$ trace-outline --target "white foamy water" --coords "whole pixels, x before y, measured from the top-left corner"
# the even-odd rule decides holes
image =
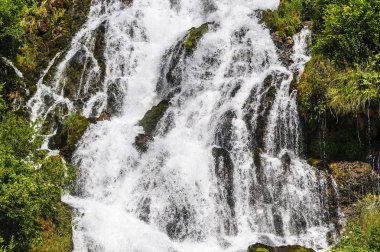
[[[64,200],[76,209],[74,221],[74,251],[245,251],[249,245],[258,242],[276,245],[299,244],[322,250],[327,248],[327,232],[335,233],[328,208],[328,177],[314,170],[300,156],[301,134],[294,91],[289,90],[294,73],[300,73],[308,60],[307,43],[311,33],[306,29],[296,36],[292,65],[287,67],[280,60],[268,29],[264,28],[256,16],[256,10],[277,7],[279,1],[249,0],[135,0],[131,2],[127,0],[93,0],[88,21],[73,39],[70,49],[56,56],[38,84],[38,91],[29,103],[34,116],[49,118],[58,114],[80,113],[86,116],[98,116],[103,110],[112,111],[110,120],[91,125],[80,142],[72,161],[79,167],[77,195],[64,196]],[[137,124],[151,108],[163,99],[170,100],[170,106],[156,128],[146,152],[139,152],[134,145],[136,136],[145,132]],[[194,51],[186,51],[181,45],[190,28],[199,26],[208,22],[209,30],[202,38]],[[74,61],[81,67],[75,83],[75,93],[68,89],[71,65]],[[104,39],[100,57],[97,43]]]

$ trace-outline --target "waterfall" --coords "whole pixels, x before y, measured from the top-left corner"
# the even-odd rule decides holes
[[[72,159],[72,163],[78,166],[77,193],[63,197],[75,210],[74,227],[74,251],[245,251],[250,244],[261,242],[271,245],[299,244],[325,251],[336,232],[335,212],[329,207],[337,192],[330,177],[310,166],[302,158],[302,134],[296,105],[296,91],[291,90],[291,81],[297,80],[308,60],[307,42],[310,38],[310,31],[306,28],[294,37],[293,63],[289,66],[281,62],[269,31],[260,21],[257,10],[277,8],[279,0],[253,0],[93,0],[88,20],[72,40],[70,47],[60,53],[53,59],[37,84],[37,92],[29,102],[34,118],[40,117],[53,122],[49,125],[53,133],[62,117],[72,113],[80,113],[87,117],[97,117],[103,110],[111,113],[111,120],[93,123],[82,138]],[[157,124],[148,136],[139,123],[147,112],[162,101],[167,105]],[[185,48],[184,44],[192,27],[198,27],[208,24],[208,30],[197,43],[196,49]],[[135,146],[140,135],[147,139],[144,151]]]

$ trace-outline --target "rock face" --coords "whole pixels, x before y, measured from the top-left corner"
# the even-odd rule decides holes
[[[248,252],[315,252],[313,249],[307,248],[297,245],[281,246],[277,247],[273,247],[266,245],[258,243],[257,243],[253,245],[252,245],[248,248]]]
[[[337,183],[340,195],[340,202],[344,210],[351,204],[365,197],[368,193],[375,194],[380,194],[380,177],[373,169],[370,164],[362,162],[339,162],[330,164],[330,168],[332,172],[333,177]]]

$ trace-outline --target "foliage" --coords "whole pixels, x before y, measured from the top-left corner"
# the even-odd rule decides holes
[[[337,75],[332,86],[328,89],[329,105],[337,114],[354,114],[365,110],[370,104],[375,105],[379,104],[380,100],[380,74],[376,71],[365,71],[358,69],[349,69],[341,72]]]
[[[39,223],[39,220],[45,220],[57,218],[57,207],[60,203],[60,199],[63,192],[71,183],[74,176],[59,156],[48,156],[46,152],[39,149],[43,139],[39,135],[38,129],[23,118],[16,115],[12,112],[7,112],[4,110],[0,112],[0,235],[3,246],[2,250],[13,250],[24,251],[41,241],[41,230],[43,229]]]
[[[373,252],[380,251],[380,197],[378,196],[368,195],[365,199],[357,203],[357,207],[359,211],[359,216],[352,220],[347,223],[346,229],[343,234],[342,240],[338,246],[331,251],[336,252]]]
[[[311,121],[315,121],[319,119],[323,113],[325,113],[328,108],[328,100],[327,93],[329,86],[333,83],[336,72],[333,62],[324,59],[319,57],[314,57],[307,65],[304,73],[300,81],[298,88],[298,100],[300,112],[307,118]]]
[[[0,40],[4,39],[5,37],[9,37],[20,38],[22,34],[21,21],[23,16],[23,12],[27,7],[29,1],[25,0],[2,0],[0,3]]]
[[[276,31],[276,35],[282,40],[289,36],[293,36],[294,34],[302,29],[303,13],[305,7],[305,2],[302,0],[282,0],[279,5],[278,9],[273,11],[271,10],[264,11],[262,16],[263,20],[272,30]]]
[[[380,19],[380,0],[336,0],[325,6],[323,14],[323,28],[317,38],[316,44],[314,48],[317,52],[322,54],[329,58],[334,60],[340,64],[349,64],[366,62],[369,57],[378,54],[380,49],[380,29],[379,25]]]

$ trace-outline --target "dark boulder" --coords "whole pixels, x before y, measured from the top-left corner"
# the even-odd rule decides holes
[[[291,245],[274,247],[259,243],[257,243],[248,247],[248,252],[315,252],[315,250],[308,248],[303,247],[298,245]]]

